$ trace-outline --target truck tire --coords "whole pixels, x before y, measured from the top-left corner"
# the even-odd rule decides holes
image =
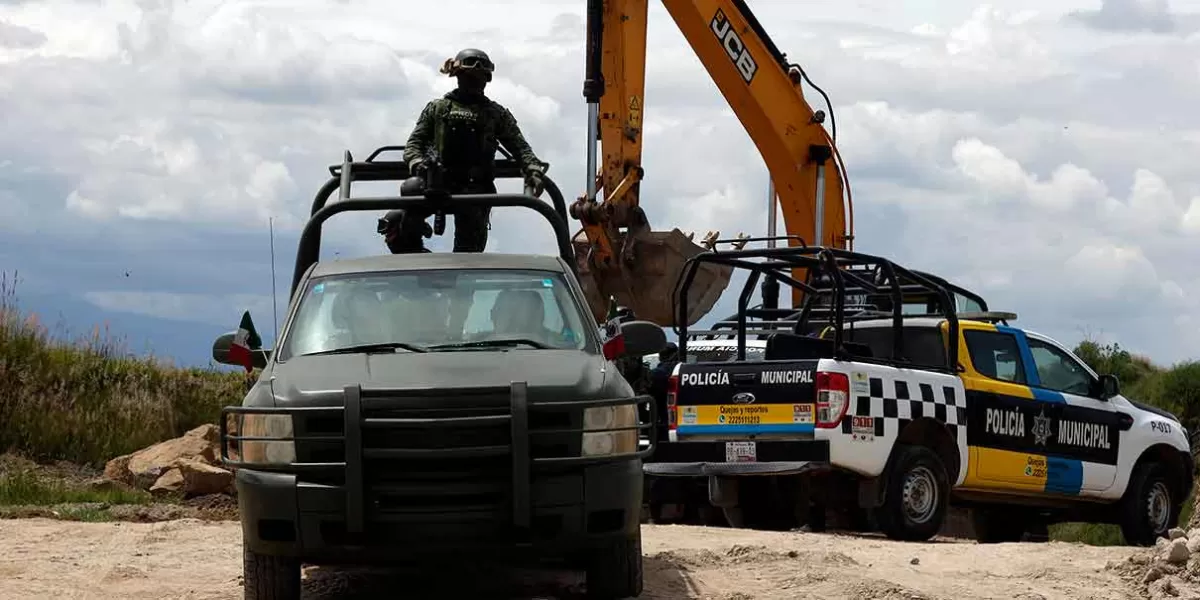
[[[590,558],[586,570],[586,589],[588,598],[598,600],[615,600],[639,596],[643,590],[643,566],[640,531],[634,538],[622,540],[595,552]]]
[[[1176,525],[1182,506],[1182,499],[1177,499],[1173,492],[1168,470],[1163,464],[1156,462],[1139,463],[1130,478],[1129,485],[1119,505],[1119,522],[1121,530],[1127,544],[1141,546],[1153,546],[1159,537],[1166,537],[1170,528]]]
[[[922,446],[899,444],[896,449],[893,461],[885,473],[885,499],[877,514],[881,531],[891,539],[906,541],[925,541],[933,537],[940,530],[947,511],[949,495],[949,483],[944,464],[933,450]]]
[[[299,600],[301,596],[301,565],[299,560],[293,558],[260,554],[244,548],[244,600]]]

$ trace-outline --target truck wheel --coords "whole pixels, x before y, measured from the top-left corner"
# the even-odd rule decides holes
[[[636,597],[643,592],[643,567],[640,531],[636,537],[618,542],[593,554],[586,568],[586,583],[587,597],[598,600],[613,600]]]
[[[1019,542],[1026,531],[1025,524],[1014,511],[995,508],[974,508],[970,510],[975,539],[982,544],[1013,542]]]
[[[945,468],[939,457],[931,450],[922,446],[902,444],[897,446],[894,461],[885,473],[886,485],[884,503],[879,509],[878,518],[880,529],[891,539],[907,541],[925,541],[933,537],[940,530],[948,507],[949,485]]]
[[[1167,470],[1161,463],[1147,462],[1138,465],[1130,478],[1129,485],[1119,505],[1120,525],[1126,544],[1142,546],[1153,546],[1159,537],[1166,537],[1170,528],[1174,526],[1178,520],[1181,507],[1181,499],[1174,498]]]
[[[244,600],[299,600],[301,596],[301,568],[300,561],[293,558],[260,554],[244,548]]]

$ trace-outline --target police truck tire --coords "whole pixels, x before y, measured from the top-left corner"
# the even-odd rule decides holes
[[[1121,530],[1127,544],[1141,546],[1153,546],[1159,537],[1166,537],[1171,527],[1175,526],[1182,506],[1181,499],[1177,499],[1169,477],[1169,471],[1163,464],[1155,462],[1145,462],[1138,464],[1131,476],[1128,487],[1119,505],[1119,519]]]
[[[586,569],[586,589],[588,598],[598,600],[615,600],[639,596],[643,590],[643,567],[640,531],[634,538],[626,539],[599,550],[591,556]]]
[[[883,505],[879,507],[878,518],[880,528],[890,539],[906,541],[925,541],[936,535],[941,528],[948,508],[949,484],[944,464],[931,449],[921,446],[901,444],[896,447],[893,460],[885,472],[885,496]]]
[[[301,596],[301,565],[298,559],[257,553],[244,548],[244,600],[299,600]]]

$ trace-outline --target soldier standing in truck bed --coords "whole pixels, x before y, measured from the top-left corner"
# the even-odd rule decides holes
[[[492,79],[494,65],[486,53],[477,49],[464,49],[443,65],[440,72],[458,79],[458,87],[426,105],[418,118],[405,147],[404,158],[413,176],[423,176],[428,166],[424,164],[427,150],[435,150],[440,160],[446,189],[451,194],[496,193],[493,168],[498,144],[503,145],[520,165],[526,186],[532,189],[534,196],[540,196],[544,187],[543,176],[549,165],[537,158],[521,132],[515,118],[510,111],[484,94],[485,87]],[[452,209],[455,219],[454,252],[482,252],[487,244],[490,211],[488,207]],[[423,223],[428,214],[409,213],[402,221],[397,242],[389,245],[395,253],[422,251]]]

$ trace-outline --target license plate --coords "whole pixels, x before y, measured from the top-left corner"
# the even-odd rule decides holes
[[[726,462],[756,462],[756,442],[750,441],[748,442],[726,442],[725,446],[726,454]]]
[[[814,404],[808,404],[714,405],[691,406],[682,407],[681,425],[750,425],[810,425],[814,423]]]

